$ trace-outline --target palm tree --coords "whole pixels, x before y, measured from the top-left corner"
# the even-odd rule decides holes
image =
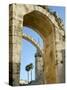
[[[32,80],[32,74],[33,64],[32,63],[28,64],[25,68],[25,69],[28,73],[28,83],[29,81],[29,72],[31,69],[31,82]]]
[[[28,83],[29,81],[29,72],[30,70],[28,64],[25,68],[26,72],[27,70],[28,76]]]
[[[31,72],[31,82],[32,80],[32,74],[33,64],[32,63],[30,64],[29,65]]]

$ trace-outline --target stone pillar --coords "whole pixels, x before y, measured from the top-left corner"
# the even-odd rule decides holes
[[[61,54],[61,57],[63,57],[62,60],[58,61],[57,64],[57,83],[64,83],[65,81],[65,57],[63,56],[64,54],[62,56],[62,52]],[[62,49],[62,51],[63,51],[63,50]]]
[[[43,64],[43,57],[40,52],[38,49],[35,55],[35,80],[37,83],[38,84],[43,84],[44,83],[44,79],[43,76],[44,74],[43,67],[44,69]]]
[[[56,77],[57,83],[64,83],[65,81],[65,47],[64,42],[65,44],[64,35],[64,31],[62,30],[58,30],[60,29],[56,28],[55,33],[56,38],[55,36],[56,40],[55,39],[56,46]]]
[[[44,45],[45,49],[44,52],[45,50],[44,54],[45,53],[44,65],[45,63],[44,68],[44,79],[46,84],[49,84],[56,83],[56,73],[55,60],[55,54],[56,56],[55,51],[55,44],[54,31],[52,31],[48,37],[47,35],[45,42],[45,47]]]
[[[17,11],[15,9],[15,5],[10,5],[9,10],[10,8],[9,16],[10,14],[9,18],[10,22],[9,20],[9,84],[13,86],[18,86],[19,85],[20,73],[20,58],[21,48],[22,34],[22,28],[21,24],[23,24],[23,19],[22,22],[19,20],[15,12],[13,11]]]

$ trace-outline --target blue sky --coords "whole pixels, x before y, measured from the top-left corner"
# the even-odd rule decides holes
[[[34,81],[35,79],[35,57],[34,56],[36,52],[36,47],[35,47],[29,42],[24,39],[22,41],[21,56],[21,64],[20,69],[21,67],[20,72],[20,79],[27,80],[27,72],[25,70],[25,66],[30,63],[33,63],[34,67],[33,69],[33,73],[32,76]],[[23,32],[33,37],[36,41],[40,43],[41,47],[43,47],[43,42],[40,36],[30,28],[26,27],[24,27],[23,30]],[[49,7],[51,11],[56,11],[59,16],[63,21],[65,24],[65,8],[63,7],[57,7],[51,6]]]
[[[61,7],[57,6],[58,7],[53,6],[49,6],[49,9],[52,11],[56,11],[57,14],[63,21],[65,24],[65,13],[64,15],[65,11],[65,7]]]

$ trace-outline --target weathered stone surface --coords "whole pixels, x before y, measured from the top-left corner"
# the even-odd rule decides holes
[[[20,76],[19,77],[20,70],[20,66],[19,68],[20,64],[21,63],[16,63],[10,62],[9,65],[9,84],[11,85],[15,85],[13,86],[18,85]],[[17,80],[17,78],[18,78],[18,79]]]
[[[44,75],[44,64],[43,66],[44,62],[43,64],[43,58],[39,50],[38,49],[35,55],[35,78],[36,84],[43,84],[44,82],[44,77],[43,79]],[[33,82],[32,81],[32,83],[33,83]]]
[[[36,5],[26,5],[18,4],[14,4],[10,5],[10,11],[9,16],[10,14],[9,20],[10,18],[9,27],[9,36],[10,34],[9,42],[9,46],[10,52],[9,50],[10,57],[9,55],[10,60],[9,62],[13,65],[10,65],[10,66],[13,71],[12,73],[10,69],[10,71],[9,75],[11,76],[9,77],[11,81],[9,82],[13,84],[11,85],[19,85],[19,75],[20,75],[19,71],[20,63],[19,65],[20,61],[20,52],[21,48],[22,34],[22,30],[23,26],[27,26],[33,28],[35,32],[39,33],[45,43],[44,50],[43,59],[44,57],[44,64],[43,62],[44,66],[43,68],[44,72],[43,79],[44,79],[44,83],[51,83],[64,82],[64,64],[60,65],[61,64],[56,65],[56,61],[61,62],[59,61],[63,61],[62,60],[61,50],[65,49],[64,47],[64,43],[63,39],[64,35],[64,30],[60,29],[60,27],[59,27],[57,22],[54,16],[49,12],[45,9],[43,9],[43,8]],[[41,76],[43,74],[42,72]],[[63,78],[63,80],[60,79]],[[40,67],[39,65],[38,67]],[[60,71],[61,69],[61,73]],[[63,59],[64,61],[64,58]],[[40,68],[39,69],[40,71]]]

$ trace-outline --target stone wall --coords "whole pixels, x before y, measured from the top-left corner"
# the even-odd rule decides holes
[[[55,32],[55,37],[56,51],[56,69],[57,79],[57,83],[64,83],[65,81],[65,37],[64,30],[58,30],[56,27]]]
[[[9,26],[9,84],[14,86],[19,84],[20,68],[20,54],[21,46],[22,34],[22,30],[21,23],[22,25],[21,21],[14,17],[16,17],[16,12],[15,14],[16,9],[15,9],[14,5],[10,5],[9,8],[9,21],[10,19]]]

